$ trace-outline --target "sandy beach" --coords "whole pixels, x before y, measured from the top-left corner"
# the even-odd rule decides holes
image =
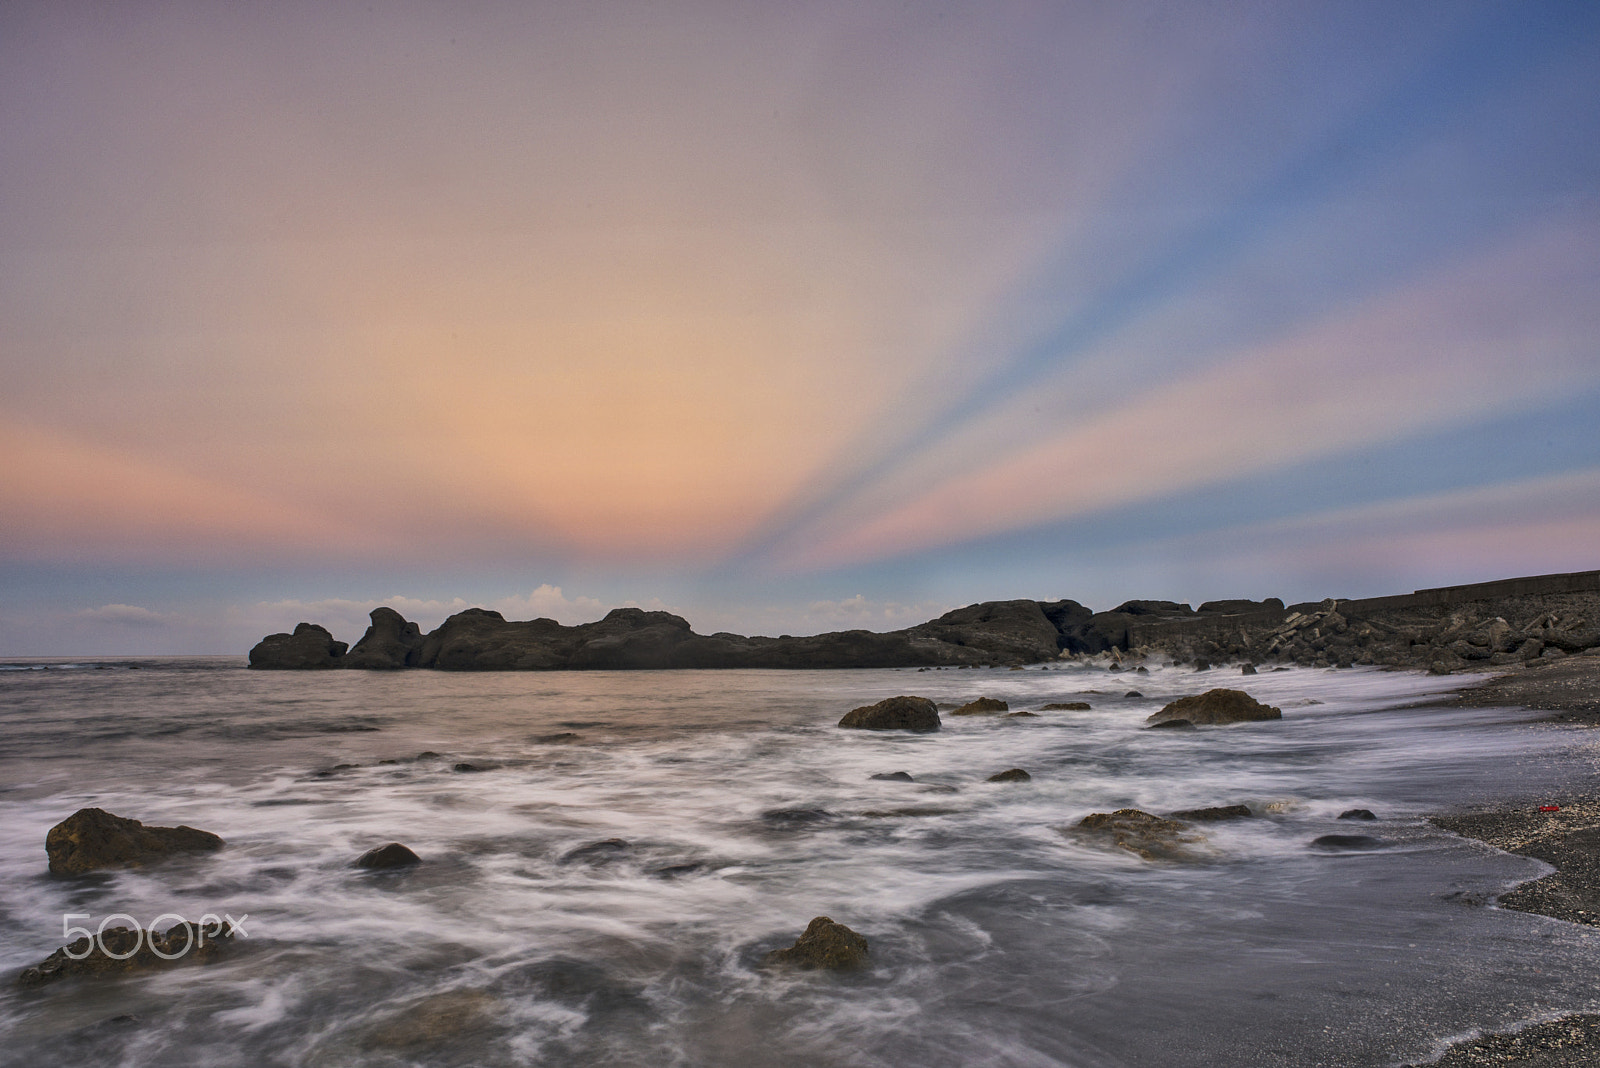
[[[1495,900],[1498,907],[1547,916],[1566,922],[1600,926],[1600,791],[1582,791],[1558,798],[1511,798],[1489,810],[1436,814],[1431,821],[1440,827],[1506,851],[1538,859],[1554,867],[1556,872],[1522,885]],[[1454,707],[1516,707],[1550,711],[1549,720],[1600,726],[1600,656],[1585,655],[1535,664],[1507,674],[1490,677],[1481,684],[1434,703]],[[1455,1046],[1435,1064],[1447,1068],[1475,1065],[1517,1064],[1535,1068],[1576,1068],[1600,1063],[1600,1015],[1569,1015],[1512,1032],[1487,1035]]]

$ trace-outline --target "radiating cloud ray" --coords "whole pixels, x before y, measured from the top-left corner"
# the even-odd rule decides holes
[[[1040,339],[999,362],[963,392],[925,414],[908,419],[906,431],[791,502],[733,557],[733,567],[748,566],[777,554],[787,541],[805,532],[967,423],[1013,398],[1169,300],[1206,273],[1231,260],[1297,212],[1304,211],[1451,116],[1470,111],[1508,83],[1580,51],[1593,40],[1600,18],[1600,7],[1551,9],[1505,6],[1474,22],[1371,106],[1356,111],[1313,148],[1287,164],[1267,182],[1207,220],[1205,224],[1141,264]]]

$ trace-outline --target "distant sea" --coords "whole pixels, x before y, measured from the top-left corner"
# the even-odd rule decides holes
[[[287,1065],[1014,1066],[1391,1065],[1432,1056],[1452,1037],[1567,1011],[1600,1010],[1600,934],[1486,905],[1493,895],[1548,868],[1436,830],[1425,814],[1508,798],[1531,804],[1592,773],[1593,744],[1581,729],[1533,722],[1526,712],[1402,708],[1462,680],[1368,670],[1106,672],[1102,669],[488,673],[251,672],[237,658],[0,662],[0,1047],[7,1063],[34,1065]],[[130,977],[17,990],[12,977],[63,944],[63,914],[78,926],[209,913],[243,919],[245,934],[224,959]],[[73,881],[46,874],[46,830],[86,805],[160,825],[189,824],[224,836],[223,852]],[[1155,813],[1242,802],[1256,818],[1204,825],[1186,861],[1147,861],[1066,834],[1084,815],[1132,806]],[[1091,711],[951,718],[929,735],[838,730],[850,708],[904,692],[952,705],[986,695],[1032,711],[1051,701],[1089,701]],[[1283,708],[1283,721],[1190,731],[1142,730],[1144,718],[1174,696],[1229,685]],[[868,938],[872,966],[856,974],[780,972],[760,963],[824,914]],[[425,861],[405,874],[374,875],[351,868],[359,853],[395,840]],[[1311,843],[1330,833],[1366,834],[1376,841],[1333,851]],[[988,784],[986,776],[1015,766],[1033,781]],[[1371,808],[1378,822],[1338,821],[1351,808]],[[914,782],[871,779],[901,770]]]

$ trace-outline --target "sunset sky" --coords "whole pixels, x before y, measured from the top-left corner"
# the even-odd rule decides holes
[[[1367,596],[1458,582],[1600,567],[1600,3],[1577,2],[1041,3],[122,3],[18,2],[0,4],[0,656],[243,652],[263,634],[313,619],[353,643],[373,605],[390,603],[428,628],[469,604],[581,623],[627,602],[681,612],[702,632],[788,633],[903,626],[976,599],[1072,597],[1101,609],[1128,598]]]

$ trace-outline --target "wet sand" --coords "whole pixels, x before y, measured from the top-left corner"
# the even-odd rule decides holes
[[[1554,798],[1525,798],[1499,809],[1434,816],[1431,821],[1440,827],[1507,851],[1541,860],[1557,869],[1554,873],[1521,885],[1496,899],[1499,907],[1600,927],[1600,792],[1585,792]],[[1432,704],[1460,707],[1516,707],[1550,711],[1549,720],[1600,726],[1600,656],[1585,655],[1544,662],[1496,677]],[[1435,1065],[1445,1068],[1513,1064],[1531,1068],[1590,1068],[1600,1064],[1600,1014],[1566,1016],[1509,1033],[1487,1035],[1452,1047]],[[1559,806],[1559,812],[1541,812],[1541,804]]]

